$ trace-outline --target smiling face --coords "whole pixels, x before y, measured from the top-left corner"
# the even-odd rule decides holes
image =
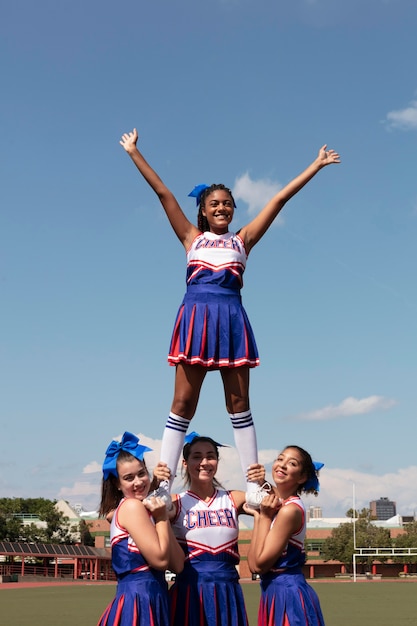
[[[229,225],[233,218],[234,212],[234,204],[233,199],[227,191],[222,189],[217,189],[212,192],[205,198],[204,207],[202,207],[202,214],[207,220],[209,225],[210,231],[216,234],[223,234],[228,231]]]
[[[288,447],[283,450],[278,456],[272,467],[272,475],[279,492],[282,497],[297,493],[298,488],[306,481],[307,477],[304,465],[304,460],[301,454],[296,448]]]
[[[218,455],[217,450],[210,442],[200,441],[191,445],[188,457],[183,463],[188,475],[191,485],[191,486],[197,482],[210,483],[213,481],[218,467]]]
[[[150,480],[148,472],[143,462],[133,457],[132,460],[123,460],[117,462],[118,482],[118,487],[122,492],[124,497],[133,497],[142,500],[147,497],[150,487]]]

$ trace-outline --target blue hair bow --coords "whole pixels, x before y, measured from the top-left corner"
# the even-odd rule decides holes
[[[186,444],[190,444],[196,437],[200,437],[199,433],[195,432],[197,431],[193,431],[191,432],[185,436],[184,443]]]
[[[200,437],[201,437],[201,435],[195,431],[192,431],[186,436],[184,440],[185,444],[190,444],[193,442],[195,438]],[[214,444],[218,447],[230,447],[224,444],[220,444],[210,437],[206,437],[212,440]]]
[[[203,183],[196,186],[194,188],[188,195],[188,197],[195,197],[196,199],[196,205],[199,206],[201,197],[202,194],[205,189],[209,188],[209,185]]]
[[[318,477],[318,473],[320,469],[324,466],[324,463],[318,462],[313,462],[314,467],[315,471],[315,475],[308,480],[303,486],[303,490],[308,491],[313,490],[317,492],[319,492],[320,488]]]
[[[103,476],[104,480],[108,479],[109,475],[112,474],[117,478],[118,477],[117,468],[117,459],[120,452],[122,450],[131,454],[140,461],[143,461],[143,457],[144,453],[152,450],[151,448],[139,444],[139,438],[126,430],[120,442],[113,440],[107,448],[105,459],[103,463]]]

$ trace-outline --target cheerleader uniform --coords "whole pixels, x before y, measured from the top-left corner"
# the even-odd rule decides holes
[[[178,509],[173,525],[173,531],[185,553],[185,564],[183,572],[177,575],[176,580],[170,591],[171,626],[248,626],[243,594],[236,566],[239,562],[238,545],[238,517],[236,507],[229,491],[216,490],[209,502],[204,501],[191,491],[180,494],[177,501]]]
[[[285,550],[268,573],[261,575],[261,597],[258,616],[258,626],[269,626],[273,624],[281,626],[324,626],[324,621],[318,597],[314,590],[306,581],[301,569],[305,562],[304,542],[306,530],[305,519],[305,508],[299,496],[291,496],[282,505],[295,504],[302,510],[303,519],[300,529],[291,536]],[[272,526],[275,522],[276,518],[272,522]]]
[[[209,232],[203,232],[196,237],[187,252],[187,290],[177,315],[171,341],[168,358],[169,365],[175,365],[181,362],[201,365],[210,369],[218,369],[222,367],[238,367],[244,365],[251,367],[259,366],[259,356],[253,332],[247,315],[242,305],[240,291],[243,285],[243,276],[247,257],[243,241],[239,235],[229,232],[219,235]]]
[[[112,566],[117,576],[118,581],[116,595],[112,602],[107,607],[99,621],[97,626],[166,626],[169,622],[168,599],[168,589],[164,572],[150,568],[127,531],[118,523],[118,513],[124,499],[120,503],[112,519],[110,532],[112,551]]]

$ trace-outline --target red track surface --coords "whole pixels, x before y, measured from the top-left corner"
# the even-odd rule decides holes
[[[51,580],[53,581],[37,582],[27,582],[5,583],[0,584],[0,591],[3,589],[11,589],[32,588],[50,586],[55,586],[94,585],[115,585],[116,583],[111,581],[107,582],[97,581],[71,581],[65,582],[57,581]]]

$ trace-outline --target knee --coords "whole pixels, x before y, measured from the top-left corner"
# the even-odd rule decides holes
[[[171,409],[173,413],[182,417],[185,419],[191,420],[195,414],[196,408],[196,404],[191,398],[183,397],[175,397],[172,404]]]
[[[246,412],[250,410],[249,401],[248,397],[235,397],[230,399],[230,400],[227,404],[227,408],[228,412],[233,414],[242,413]]]

